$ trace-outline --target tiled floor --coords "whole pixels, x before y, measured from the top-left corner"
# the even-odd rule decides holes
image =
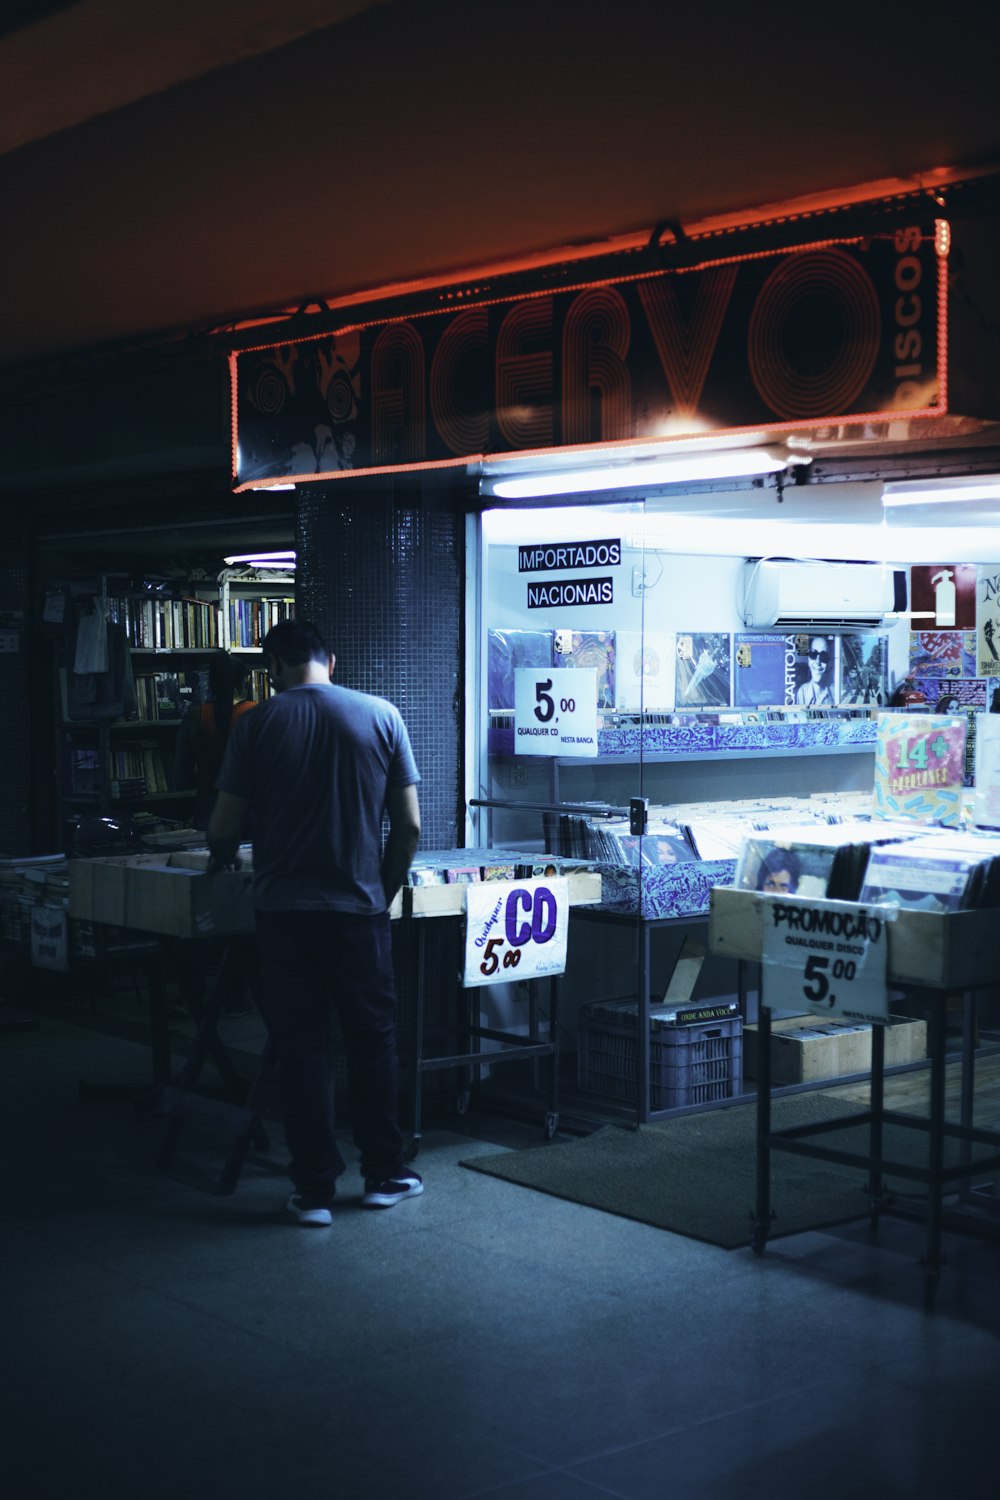
[[[428,1185],[423,1197],[383,1213],[361,1211],[351,1174],[328,1231],[303,1231],[286,1220],[280,1137],[268,1157],[252,1157],[232,1198],[206,1192],[205,1172],[220,1165],[219,1142],[190,1128],[169,1177],[153,1166],[163,1121],[136,1121],[127,1102],[77,1102],[78,1078],[140,1082],[149,1072],[142,1046],[46,1017],[39,1030],[0,1036],[4,1189],[0,1204],[0,1335],[3,1433],[2,1493],[11,1500],[87,1493],[109,1500],[188,1496],[267,1500],[297,1491],[345,1500],[597,1500],[740,1500],[744,1497],[994,1497],[1000,1480],[996,1414],[1000,1400],[1000,1246],[952,1236],[935,1315],[923,1313],[917,1226],[888,1220],[874,1248],[861,1224],[772,1242],[765,1257],[713,1247],[515,1187],[459,1166],[461,1157],[538,1140],[537,1128],[483,1116],[427,1129],[418,1162]]]

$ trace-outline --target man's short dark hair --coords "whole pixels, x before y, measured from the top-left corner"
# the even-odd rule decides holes
[[[279,622],[268,631],[262,642],[262,652],[280,659],[288,667],[300,667],[311,661],[316,661],[326,665],[331,653],[318,628],[311,622],[295,618]]]

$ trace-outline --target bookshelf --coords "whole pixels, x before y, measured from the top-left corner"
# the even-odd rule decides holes
[[[142,811],[148,821],[183,822],[191,816],[196,793],[174,786],[173,767],[177,734],[189,706],[208,700],[210,655],[221,649],[247,657],[252,696],[260,702],[271,694],[264,666],[252,662],[269,627],[294,613],[294,573],[225,568],[217,577],[171,578],[105,573],[94,579],[93,596],[101,600],[107,619],[124,633],[135,699],[118,705],[118,712],[87,714],[71,681],[70,636],[57,644],[56,683],[57,758],[55,787],[60,826],[75,813],[89,810],[107,815]]]
[[[246,567],[225,569],[219,575],[220,626],[224,647],[234,653],[259,651],[262,640],[270,628],[293,615],[295,603],[294,572]]]

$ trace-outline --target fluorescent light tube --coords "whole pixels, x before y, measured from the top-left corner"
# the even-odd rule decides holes
[[[760,475],[784,471],[791,461],[786,457],[759,448],[721,452],[687,453],[682,456],[666,457],[616,465],[545,472],[492,479],[488,482],[488,491],[497,497],[514,499],[694,482]],[[794,463],[810,461],[796,455]]]
[[[277,568],[294,569],[296,565],[296,551],[277,551],[275,552],[253,552],[248,554],[230,555],[224,558],[225,565],[236,565],[255,566],[267,568]]]
[[[1000,501],[1000,476],[985,475],[963,479],[889,483],[884,486],[882,504],[885,508],[910,506]]]

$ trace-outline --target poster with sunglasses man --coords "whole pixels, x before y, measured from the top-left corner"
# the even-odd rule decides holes
[[[795,670],[796,678],[795,705],[807,707],[833,706],[834,700],[836,637],[819,634],[796,636],[797,657]]]

